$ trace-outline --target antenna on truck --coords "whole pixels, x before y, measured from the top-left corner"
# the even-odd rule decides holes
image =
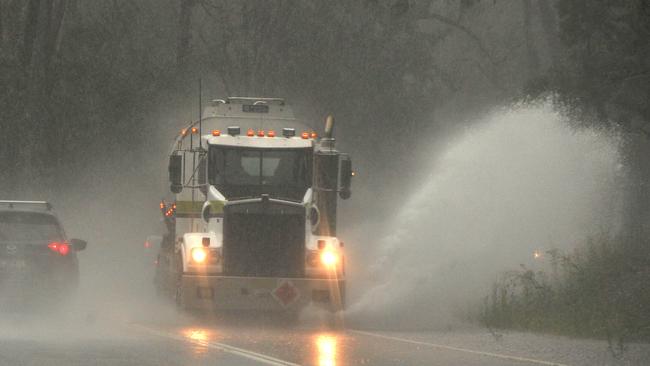
[[[201,139],[202,133],[202,80],[200,77],[198,81],[199,83],[199,149],[203,148],[202,147]]]

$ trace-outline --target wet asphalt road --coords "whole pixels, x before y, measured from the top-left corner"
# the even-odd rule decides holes
[[[313,324],[309,325],[287,326],[276,321],[271,322],[241,319],[220,320],[189,317],[170,321],[136,321],[124,319],[109,319],[75,322],[16,318],[3,322],[0,328],[0,365],[238,365],[317,365],[322,366],[371,365],[558,365],[540,354],[527,355],[525,349],[487,349],[479,344],[472,344],[471,336],[455,335],[441,339],[433,333],[402,333],[353,330],[349,329],[337,330]]]

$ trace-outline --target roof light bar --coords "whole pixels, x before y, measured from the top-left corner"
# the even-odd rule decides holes
[[[295,128],[283,128],[282,133],[284,137],[288,138],[293,137],[296,135],[296,131]]]
[[[228,135],[235,136],[240,134],[241,132],[241,130],[239,126],[229,126],[227,129],[227,131]]]

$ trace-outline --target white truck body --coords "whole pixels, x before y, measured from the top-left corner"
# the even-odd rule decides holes
[[[170,160],[170,174],[171,190],[177,192],[161,203],[161,210],[168,230],[161,246],[156,277],[158,290],[171,294],[179,305],[185,308],[282,311],[294,313],[311,303],[335,312],[344,308],[345,288],[345,260],[342,244],[335,235],[336,213],[336,196],[339,191],[339,160],[348,158],[333,149],[334,140],[331,136],[319,140],[313,129],[295,119],[290,107],[278,98],[230,98],[212,102],[204,111],[203,119],[184,128],[174,142]],[[329,182],[330,187],[322,188],[315,182]],[[172,167],[173,158],[182,167]]]

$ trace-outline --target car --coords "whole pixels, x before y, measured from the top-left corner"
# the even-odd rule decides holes
[[[77,252],[86,248],[87,244],[84,240],[68,238],[51,204],[44,201],[12,201],[0,200],[0,310],[29,309],[41,306],[51,309],[53,305],[60,305],[72,296],[78,285],[79,279],[79,270]]]

